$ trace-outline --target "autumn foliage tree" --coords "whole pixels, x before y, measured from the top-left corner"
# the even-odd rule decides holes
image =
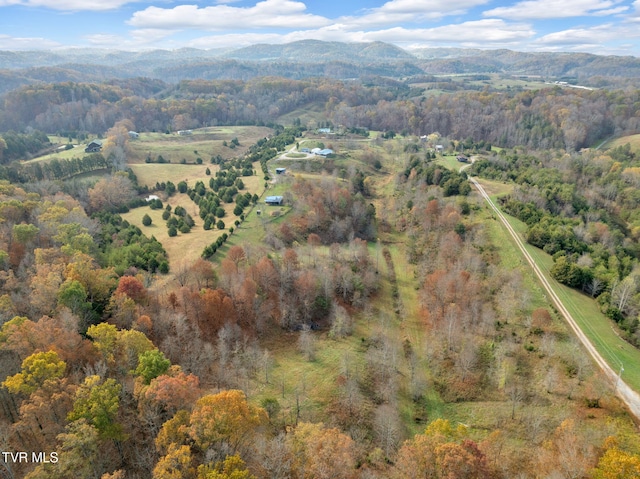
[[[193,374],[189,374],[179,371],[180,372],[161,375],[151,380],[150,384],[145,393],[147,400],[153,401],[159,403],[168,410],[175,413],[178,409],[191,408],[197,399],[201,396],[202,392],[199,385],[199,378]]]
[[[135,191],[131,182],[126,174],[119,173],[115,175],[99,180],[93,188],[89,189],[89,200],[92,211],[115,211],[135,197]]]
[[[138,303],[142,302],[146,299],[147,295],[146,289],[142,283],[139,279],[133,276],[123,276],[118,280],[118,285],[115,291],[115,294],[124,294]]]
[[[609,437],[605,442],[605,446],[606,450],[599,460],[597,465],[591,472],[592,479],[636,479],[640,478],[640,456],[625,451],[620,449],[615,438]]]
[[[356,476],[356,445],[352,439],[334,428],[325,428],[323,424],[299,423],[289,441],[291,449],[295,459],[295,467],[300,478],[311,479],[352,478]]]
[[[54,351],[33,353],[22,362],[22,372],[8,378],[1,384],[11,392],[16,393],[30,394],[44,385],[46,381],[58,379],[63,377],[66,367],[66,363],[59,358],[58,354]]]
[[[83,418],[90,425],[94,426],[101,438],[120,440],[125,438],[121,425],[116,421],[120,403],[120,395],[122,386],[113,379],[102,380],[98,375],[87,376],[83,383],[78,387],[73,408],[68,417],[69,421],[76,421]]]
[[[235,390],[227,390],[214,395],[208,395],[201,398],[197,401],[190,418],[189,435],[200,449],[205,451],[213,447],[220,447],[225,443],[233,453],[238,451],[242,445],[247,443],[260,426],[268,425],[268,418],[266,413],[263,409],[250,405],[241,391]]]

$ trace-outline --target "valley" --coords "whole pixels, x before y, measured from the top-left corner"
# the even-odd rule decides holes
[[[616,477],[640,463],[637,407],[618,396],[623,387],[640,392],[640,302],[638,90],[601,84],[592,90],[549,85],[535,79],[466,72],[439,74],[433,65],[428,78],[400,78],[377,74],[350,81],[325,78],[182,79],[175,84],[150,78],[32,84],[7,91],[0,99],[0,429],[3,450],[56,452],[58,463],[4,465],[0,477],[32,479],[78,477],[206,479],[212,477],[296,478],[471,477],[483,478]],[[406,54],[382,46],[309,43],[280,48],[277,54],[288,62],[305,46],[364,63],[383,53],[390,63],[426,61],[429,51]],[[252,61],[275,50],[211,51],[229,61]],[[611,368],[603,371],[576,331],[576,324]],[[467,60],[472,52],[438,52]],[[611,469],[610,456],[620,457],[619,469]],[[97,139],[100,151],[83,152]]]

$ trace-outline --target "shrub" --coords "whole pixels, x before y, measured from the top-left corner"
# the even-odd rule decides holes
[[[152,223],[152,218],[147,214],[145,214],[142,219],[142,222],[144,226],[150,226]]]

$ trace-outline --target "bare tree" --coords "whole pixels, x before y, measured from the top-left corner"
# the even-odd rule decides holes
[[[402,432],[401,421],[396,408],[389,404],[383,404],[376,409],[374,423],[374,428],[379,445],[385,453],[386,457],[392,457],[402,439]]]
[[[316,341],[313,335],[309,326],[305,325],[300,332],[298,340],[298,347],[301,352],[307,361],[314,361],[316,353]]]

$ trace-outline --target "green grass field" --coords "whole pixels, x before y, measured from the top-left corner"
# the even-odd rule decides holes
[[[181,136],[175,133],[140,132],[139,138],[129,140],[130,152],[128,156],[128,164],[144,163],[147,157],[154,159],[161,155],[168,161],[172,163],[180,163],[183,159],[190,163],[195,163],[198,157],[202,158],[203,163],[209,163],[211,156],[221,155],[224,159],[241,155],[261,138],[271,135],[273,131],[269,128],[250,126],[226,126],[224,127],[210,127],[193,130],[193,135]],[[60,149],[54,152],[29,161],[49,161],[55,158],[62,159],[81,158],[86,155],[84,149],[90,140],[77,145],[74,141],[74,148],[66,151],[64,147],[68,142],[68,138],[58,137],[51,134],[49,137],[52,143],[61,145]],[[233,138],[238,138],[240,146],[233,149],[222,145],[225,140],[229,145]]]
[[[604,145],[606,149],[611,149],[619,146],[623,146],[629,143],[633,152],[640,153],[640,134],[636,134],[634,135],[626,136],[614,139],[608,142]]]
[[[219,155],[225,158],[235,157],[242,154],[259,139],[271,135],[271,129],[263,127],[243,126],[235,127],[211,127],[194,130],[192,135],[181,136],[176,133],[167,134],[163,133],[141,132],[139,138],[130,140],[129,144],[132,152],[129,158],[129,163],[143,163],[148,156],[155,160],[160,155],[171,163],[179,163],[184,160],[189,163],[195,163],[198,157],[202,158],[204,163],[208,163],[211,157]],[[222,144],[226,141],[229,146],[232,138],[238,138],[240,146],[233,149]]]
[[[293,125],[295,119],[299,119],[302,125],[306,125],[308,128],[313,129],[317,127],[321,122],[325,122],[327,118],[323,102],[313,102],[311,103],[279,117],[276,122],[283,125]]]
[[[456,171],[458,171],[467,164],[457,161],[457,155],[442,155],[441,157],[439,154],[435,161],[436,163],[446,167],[447,168]]]
[[[32,163],[36,162],[49,161],[55,158],[60,160],[64,159],[81,158],[87,155],[84,150],[86,146],[83,144],[79,145],[75,144],[73,149],[66,150],[63,145],[54,152],[40,157],[35,158],[31,160],[25,161],[25,163]]]
[[[140,185],[146,185],[152,188],[158,182],[172,181],[176,184],[181,181],[186,181],[188,185],[193,186],[197,180],[203,181],[208,188],[209,177],[215,177],[215,173],[220,168],[216,165],[192,165],[143,163],[129,165],[136,176]],[[211,175],[206,175],[206,168],[211,170]]]

